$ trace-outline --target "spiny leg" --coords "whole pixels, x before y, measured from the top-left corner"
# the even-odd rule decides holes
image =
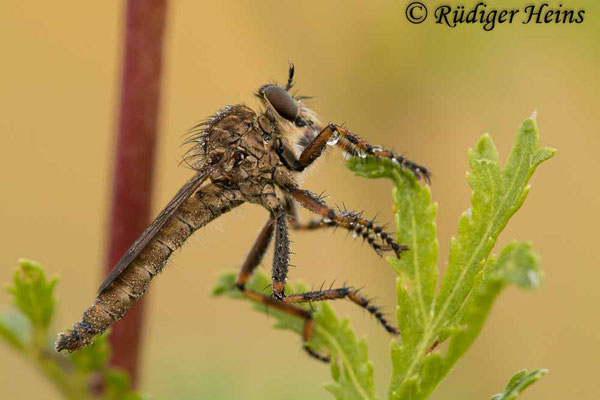
[[[428,169],[413,162],[403,156],[370,144],[366,141],[342,126],[333,124],[329,124],[313,139],[303,151],[297,160],[284,145],[280,145],[278,149],[279,156],[287,167],[296,171],[302,171],[313,163],[322,154],[328,143],[334,144],[343,151],[353,156],[363,157],[367,155],[386,158],[391,160],[410,170],[419,180],[422,176],[428,184],[430,181],[430,173]]]
[[[312,219],[307,222],[301,222],[300,218],[295,201],[290,195],[286,194],[284,196],[284,205],[290,224],[290,228],[294,230],[315,230],[323,228],[334,227],[336,226],[336,222],[331,220],[326,222],[323,218],[317,219]]]
[[[275,221],[275,249],[273,262],[272,279],[273,298],[244,288],[244,286],[252,272],[260,262],[268,246],[273,230],[273,225],[270,219],[261,231],[257,240],[249,253],[238,278],[238,287],[246,297],[265,305],[304,319],[303,339],[305,351],[313,357],[322,361],[329,361],[329,358],[316,352],[306,345],[313,333],[314,322],[310,311],[293,305],[293,303],[320,301],[341,298],[347,298],[368,311],[382,324],[387,331],[395,335],[399,331],[389,323],[378,308],[371,304],[369,300],[362,296],[356,291],[349,288],[344,288],[315,291],[288,296],[284,294],[285,283],[287,276],[289,261],[289,243],[287,223],[288,212],[295,213],[290,208],[292,203],[286,200],[284,207],[276,207],[273,213]],[[343,218],[334,220],[342,222]]]
[[[304,343],[303,348],[309,355],[321,361],[328,362],[330,357],[322,355],[308,347],[306,343],[311,339],[313,331],[314,322],[311,311],[305,309],[294,305],[282,302],[257,292],[246,289],[245,286],[256,268],[262,260],[272,238],[275,225],[275,221],[271,218],[269,219],[259,234],[259,235],[247,256],[241,268],[240,272],[236,281],[236,285],[245,297],[264,305],[268,307],[272,307],[281,311],[300,318],[304,319],[304,326],[302,338]]]
[[[333,132],[332,135],[338,134],[339,136],[336,146],[353,156],[363,157],[367,155],[389,159],[393,162],[398,163],[401,167],[409,169],[418,179],[422,178],[429,184],[431,183],[430,178],[430,171],[426,168],[408,159],[403,156],[370,144],[359,136],[351,132],[342,126],[330,124],[328,128]]]
[[[265,306],[274,308],[290,315],[304,319],[304,324],[302,336],[303,344],[303,349],[312,357],[324,362],[329,362],[330,358],[315,351],[308,346],[308,343],[313,335],[314,321],[311,311],[290,303],[283,302],[274,298],[246,289],[241,289],[244,296]]]
[[[292,295],[288,295],[283,298],[283,302],[288,303],[311,303],[317,301],[333,300],[347,298],[353,302],[366,310],[377,319],[380,324],[390,333],[395,335],[399,334],[398,329],[389,323],[379,308],[371,303],[371,301],[358,293],[358,291],[348,287],[344,287],[340,288],[322,290],[300,293]]]
[[[273,220],[269,219],[261,231],[241,268],[236,284],[245,297],[264,305],[303,319],[304,325],[302,337],[304,343],[303,348],[310,356],[324,362],[328,362],[330,358],[311,349],[307,344],[313,333],[314,322],[311,311],[294,305],[293,303],[311,302],[346,298],[365,309],[378,320],[387,331],[392,334],[398,334],[398,330],[387,321],[381,311],[366,298],[360,295],[357,291],[347,287],[302,293],[286,296],[281,299],[270,297],[257,292],[246,289],[245,285],[255,269],[260,263],[270,242],[274,228]]]
[[[378,254],[389,249],[393,250],[399,259],[401,252],[408,249],[407,247],[396,243],[390,234],[384,232],[382,227],[376,226],[372,220],[367,220],[355,213],[342,212],[338,213],[329,207],[325,202],[312,192],[294,187],[284,187],[285,191],[295,200],[301,205],[311,211],[321,216],[325,222],[334,221],[337,226],[343,227],[363,237]],[[375,237],[379,237],[383,244],[375,243]]]
[[[262,260],[272,238],[274,229],[274,220],[270,217],[267,222],[260,232],[256,240],[246,258],[237,277],[236,284],[238,288],[243,289],[255,270]]]
[[[379,309],[363,296],[359,295],[357,291],[347,287],[342,288],[314,291],[285,296],[282,300],[289,303],[308,302],[346,298],[365,309],[379,321],[389,333],[397,334],[398,330],[387,321]],[[298,222],[298,212],[294,200],[286,193],[284,205],[288,218],[291,222],[291,229],[317,229],[321,227],[334,226],[342,226],[352,230],[347,223],[345,226],[336,221],[325,218],[318,220],[312,220],[306,224],[302,224]],[[356,233],[360,234],[360,226],[354,229]]]
[[[272,281],[272,293],[275,298],[281,300],[284,295],[285,283],[287,278],[289,263],[290,247],[289,242],[287,222],[287,213],[285,205],[276,197],[272,194],[268,194],[261,199],[263,206],[270,211],[272,217],[275,221],[275,245],[273,259],[271,283]]]
[[[319,230],[319,229],[336,227],[338,226],[335,221],[329,220],[325,218],[321,218],[311,219],[307,221],[300,221],[292,217],[287,217],[290,221],[290,228],[294,230],[305,231]]]
[[[275,245],[272,270],[272,288],[274,297],[280,300],[283,298],[285,285],[287,277],[289,262],[289,242],[287,222],[287,217],[285,209],[282,208],[276,212],[275,217],[276,226],[275,227]]]
[[[301,222],[293,200],[286,194],[286,208],[291,230],[310,231],[326,228],[336,228],[340,227],[347,230],[352,233],[353,238],[362,237],[363,241],[366,241],[370,243],[374,242],[378,235],[388,236],[388,234],[383,232],[384,229],[376,226],[374,220],[370,221],[374,230],[365,229],[363,225],[356,223],[356,219],[360,218],[362,214],[352,212],[340,211],[342,214],[347,216],[348,218],[341,220],[334,220],[327,218],[310,219],[309,221]],[[380,248],[375,248],[375,250],[380,257],[383,251],[392,251],[393,248],[384,242]],[[319,199],[323,198],[320,195]]]

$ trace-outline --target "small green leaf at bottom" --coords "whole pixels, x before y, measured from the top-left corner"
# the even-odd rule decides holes
[[[538,380],[548,372],[546,369],[539,369],[529,372],[525,369],[517,372],[513,375],[502,392],[491,397],[491,400],[513,400],[517,398],[517,396],[529,386]]]

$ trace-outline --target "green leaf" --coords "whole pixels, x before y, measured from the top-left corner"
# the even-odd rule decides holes
[[[539,369],[529,372],[525,369],[515,373],[511,378],[502,393],[492,396],[490,400],[513,400],[517,398],[519,394],[529,386],[538,380],[548,372],[546,369]]]
[[[520,243],[514,242],[505,247],[494,266],[487,269],[487,273],[488,277],[486,283],[495,280],[501,281],[504,284],[513,284],[522,288],[528,289],[537,288],[541,285],[543,278],[543,273],[539,266],[540,262],[539,257],[532,249],[531,243],[527,242]]]
[[[359,175],[372,178],[386,177],[392,179],[396,185],[393,194],[399,243],[407,245],[409,250],[404,252],[401,259],[388,258],[389,263],[398,275],[397,284],[398,305],[397,310],[398,325],[402,336],[402,344],[396,341],[392,345],[392,356],[394,371],[390,388],[402,386],[402,382],[407,383],[402,392],[409,398],[417,392],[417,381],[409,377],[413,370],[418,367],[416,354],[425,352],[430,345],[423,338],[433,317],[433,302],[438,276],[437,264],[438,250],[435,220],[437,205],[431,203],[431,195],[429,187],[420,186],[412,173],[403,170],[399,165],[387,160],[352,158],[347,163],[347,167]]]
[[[372,365],[368,358],[367,344],[364,339],[358,339],[352,330],[347,319],[341,321],[337,318],[329,305],[323,302],[319,302],[312,305],[314,310],[313,315],[315,322],[313,338],[309,344],[313,350],[326,353],[332,357],[331,371],[334,382],[325,386],[337,399],[350,400],[359,400],[376,399]],[[267,309],[264,305],[253,302],[253,308],[274,318],[276,322],[276,328],[290,330],[298,334],[302,333],[303,323],[301,319],[271,308]],[[228,273],[221,276],[217,285],[213,290],[213,294],[219,296],[225,296],[235,299],[246,299],[235,285],[236,273]],[[270,281],[262,272],[257,271],[246,287],[251,290],[271,296],[269,289]],[[288,284],[288,290],[293,293],[308,291],[304,285],[299,284],[294,287]]]
[[[429,187],[421,187],[412,173],[404,171],[401,166],[391,161],[368,157],[367,159],[351,158],[346,162],[346,166],[358,175],[370,178],[390,178],[397,184],[393,192],[398,242],[408,246],[409,250],[403,253],[401,260],[390,256],[387,260],[398,275],[398,311],[401,332],[404,343],[412,343],[421,336],[424,328],[432,316],[431,309],[438,277],[437,263],[438,249],[435,219],[438,204],[431,203],[431,195]]]
[[[527,119],[517,134],[504,171],[500,169],[497,152],[490,136],[485,134],[478,143],[475,149],[469,151],[469,159],[472,172],[467,176],[470,185],[473,190],[471,211],[463,214],[459,223],[458,238],[452,242],[448,265],[435,306],[436,328],[447,327],[454,322],[454,317],[470,292],[475,278],[482,269],[500,233],[514,213],[520,208],[530,189],[528,182],[538,165],[549,158],[554,154],[554,150],[546,148],[539,148],[539,137],[535,120]]]
[[[108,400],[142,400],[144,397],[137,393],[131,391],[131,385],[129,377],[126,372],[115,368],[107,369],[103,374],[104,388],[104,398]]]
[[[537,286],[522,283],[522,277],[530,277],[538,286],[541,280],[539,262],[539,258],[533,251],[530,243],[521,243],[513,242],[505,247],[498,258],[492,256],[487,266],[487,274],[480,282],[467,301],[464,313],[458,325],[454,329],[451,335],[446,360],[449,369],[475,340],[490,312],[494,302],[503,288],[510,284],[515,284],[529,289]]]
[[[78,374],[88,381],[88,386],[93,386],[98,379],[103,383],[103,397],[108,400],[134,400],[141,399],[140,395],[131,391],[131,383],[128,374],[119,368],[109,367],[110,352],[110,345],[108,339],[110,334],[108,331],[96,338],[92,344],[76,352],[68,355],[73,364]]]
[[[7,312],[0,315],[0,338],[4,339],[8,344],[19,350],[24,350],[28,339],[30,336],[30,327],[27,321],[22,314],[14,312]]]
[[[15,306],[26,315],[33,327],[37,330],[44,332],[47,330],[52,319],[56,302],[53,292],[55,286],[57,282],[56,278],[48,280],[39,264],[22,258],[19,262],[19,268],[15,273],[13,281],[13,286],[7,289],[12,296]]]
[[[77,352],[70,354],[67,358],[55,352],[47,332],[54,313],[56,302],[54,290],[58,279],[48,280],[41,266],[33,261],[19,260],[19,267],[14,276],[13,285],[8,289],[16,309],[0,315],[0,337],[19,351],[19,353],[49,379],[66,399],[80,400],[101,398],[108,400],[138,400],[142,397],[131,391],[129,379],[126,373],[109,367],[110,347],[107,333],[97,338],[93,344]],[[103,392],[101,396],[97,393],[98,384],[102,384]]]
[[[438,248],[435,220],[437,209],[437,204],[432,204],[429,187],[420,187],[412,175],[394,173],[396,185],[393,193],[398,231],[398,241],[408,246],[409,250],[403,254],[402,259],[392,258],[387,259],[402,280],[406,281],[412,291],[412,297],[416,303],[418,311],[417,316],[421,329],[425,326],[432,316],[431,312],[438,276],[437,264]]]
[[[452,238],[448,266],[438,294],[434,297],[437,278],[437,242],[435,228],[436,205],[431,203],[429,188],[420,186],[410,172],[393,162],[369,157],[365,159],[355,158],[348,161],[347,166],[359,175],[370,178],[390,178],[397,185],[394,194],[399,243],[409,245],[401,260],[389,259],[390,263],[398,275],[398,322],[403,341],[394,341],[391,348],[393,371],[388,397],[392,399],[426,399],[478,336],[495,300],[502,289],[509,283],[527,288],[539,286],[542,277],[538,259],[527,243],[513,243],[505,248],[498,259],[490,256],[498,236],[514,213],[520,208],[529,190],[528,182],[538,165],[554,155],[554,149],[539,148],[539,138],[535,121],[531,119],[525,121],[518,133],[504,169],[500,168],[498,153],[489,135],[484,135],[469,153],[470,173],[466,176],[472,189],[471,206],[460,218],[457,238]],[[444,356],[437,348],[438,344],[449,339],[448,350]]]

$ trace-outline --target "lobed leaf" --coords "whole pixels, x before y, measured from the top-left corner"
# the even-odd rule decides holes
[[[456,363],[464,354],[473,343],[479,334],[498,296],[507,285],[512,284],[527,288],[537,287],[541,280],[539,262],[539,258],[533,251],[530,243],[520,242],[522,243],[513,242],[505,247],[498,257],[490,257],[490,261],[486,267],[487,275],[478,281],[478,284],[469,298],[459,323],[449,333],[447,352],[443,357],[438,351],[426,355],[423,370],[418,398],[427,398],[439,383],[452,369]],[[521,280],[522,276],[529,276],[536,285],[522,284]],[[434,379],[427,380],[427,375],[424,371],[435,370]]]
[[[556,151],[548,148],[539,148],[539,136],[535,120],[529,118],[523,124],[516,136],[504,170],[500,169],[497,152],[490,136],[484,134],[477,144],[476,148],[469,151],[469,159],[472,172],[467,176],[470,185],[473,190],[471,211],[463,214],[459,223],[458,237],[452,243],[447,270],[441,285],[440,292],[436,300],[435,309],[436,318],[435,323],[437,330],[447,327],[456,321],[454,317],[464,302],[470,291],[477,275],[482,269],[500,233],[514,213],[520,208],[530,189],[528,182],[538,165],[553,156]]]
[[[16,349],[53,383],[65,398],[81,400],[96,398],[115,400],[137,400],[142,398],[137,394],[132,392],[127,374],[117,369],[109,367],[110,347],[107,340],[108,334],[102,335],[91,345],[65,358],[55,352],[52,342],[48,340],[48,329],[52,320],[56,304],[54,291],[57,282],[56,278],[48,280],[41,266],[33,261],[19,260],[19,267],[14,275],[13,284],[8,289],[16,309],[0,315],[0,338]],[[103,390],[99,394],[100,386]]]
[[[554,155],[554,149],[539,148],[539,137],[534,119],[527,119],[519,130],[504,169],[500,168],[498,153],[489,135],[483,135],[474,149],[469,150],[470,173],[466,176],[472,189],[471,206],[460,218],[457,238],[452,238],[448,266],[438,294],[434,297],[437,278],[437,242],[435,230],[436,205],[431,203],[429,187],[420,187],[409,171],[404,171],[399,164],[387,160],[354,158],[348,161],[347,166],[360,176],[371,178],[390,178],[397,185],[394,194],[399,243],[409,245],[401,260],[389,259],[390,263],[398,275],[398,322],[403,342],[393,341],[391,350],[393,373],[388,394],[389,399],[423,399],[428,397],[477,337],[498,295],[508,283],[527,288],[540,286],[541,276],[538,259],[527,243],[513,243],[505,248],[497,259],[489,256],[498,237],[510,218],[521,206],[529,190],[528,182],[538,165]],[[435,349],[437,344],[449,339],[448,349],[445,355]]]
[[[404,342],[412,342],[417,339],[432,316],[431,310],[434,298],[438,275],[437,265],[438,245],[436,234],[435,218],[437,210],[437,204],[431,202],[431,193],[429,187],[421,187],[412,173],[404,171],[400,165],[386,159],[381,160],[370,157],[366,159],[352,158],[346,162],[346,166],[358,175],[370,178],[388,178],[393,180],[397,186],[393,189],[398,242],[408,246],[409,250],[403,253],[401,259],[391,257],[387,259],[398,276],[398,311],[401,331]]]
[[[323,302],[312,303],[315,325],[313,338],[309,344],[315,351],[324,352],[332,357],[331,371],[334,382],[326,385],[326,389],[332,393],[338,400],[367,400],[376,399],[372,365],[368,358],[367,345],[365,339],[358,339],[352,330],[347,319],[340,321],[329,305]],[[301,335],[303,322],[300,318],[294,317],[274,309],[268,309],[262,305],[252,302],[255,310],[265,313],[274,318],[276,322],[275,328],[289,330]],[[212,293],[217,296],[225,296],[235,299],[246,299],[235,285],[236,273],[228,273],[220,276],[218,283]],[[257,271],[246,287],[251,290],[259,292],[270,296],[270,280],[261,271]],[[307,290],[303,284],[299,284],[294,287],[289,284],[288,289],[292,292],[303,292]]]
[[[29,320],[33,327],[45,332],[49,326],[52,319],[56,303],[53,293],[54,288],[57,282],[56,278],[49,280],[46,277],[40,265],[32,261],[21,259],[19,262],[19,268],[15,273],[12,287],[8,287],[8,292],[12,295],[13,301],[16,306]]]
[[[491,397],[491,400],[513,400],[517,398],[519,394],[529,386],[534,383],[547,373],[547,369],[539,369],[529,372],[525,369],[515,373],[508,382],[503,392],[495,395]]]

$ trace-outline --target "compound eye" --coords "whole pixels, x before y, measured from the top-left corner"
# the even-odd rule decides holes
[[[295,121],[298,115],[298,108],[296,102],[284,88],[274,85],[264,89],[264,93],[267,99],[279,115],[291,122]]]

